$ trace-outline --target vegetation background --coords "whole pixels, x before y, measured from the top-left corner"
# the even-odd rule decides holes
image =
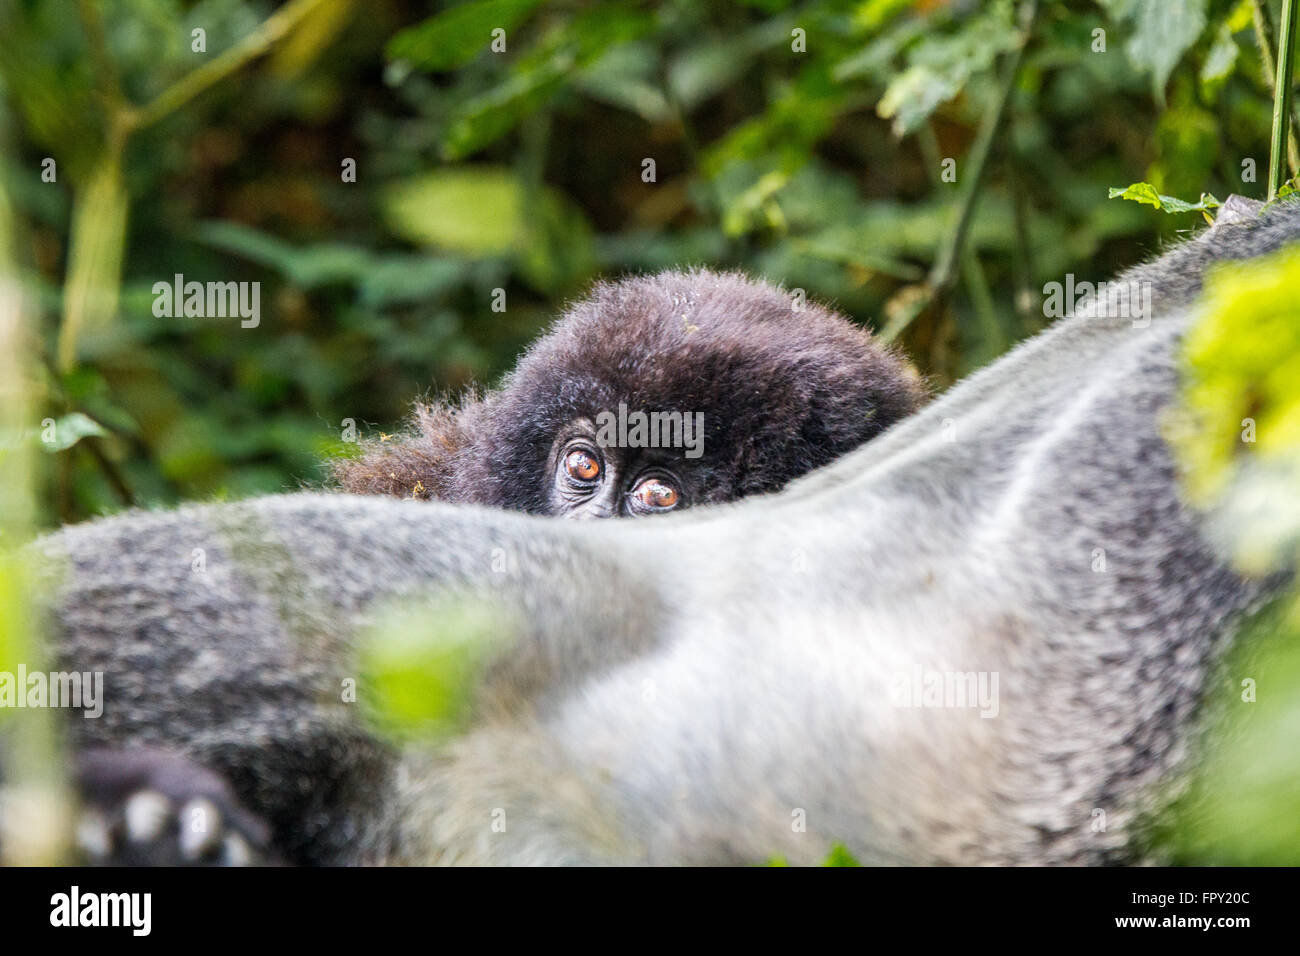
[[[742,268],[808,291],[880,330],[907,311],[953,230],[981,121],[1002,101],[997,58],[1018,45],[1017,6],[1009,0],[885,0],[593,2],[482,0],[430,13],[429,5],[388,0],[201,0],[3,0],[0,7],[0,181],[45,363],[34,394],[35,419],[60,421],[58,451],[40,457],[37,523],[46,527],[141,504],[278,491],[322,479],[321,458],[339,451],[345,418],[363,432],[394,429],[417,394],[494,380],[564,302],[598,276],[695,262]],[[990,153],[950,290],[903,328],[900,341],[941,387],[1043,326],[1041,285],[1070,273],[1094,281],[1157,251],[1165,238],[1200,224],[1196,212],[1173,216],[1107,197],[1107,188],[1145,179],[1166,195],[1263,195],[1272,103],[1247,0],[1042,2]],[[152,285],[179,272],[191,281],[260,281],[262,322],[154,317]],[[492,289],[506,290],[506,311],[492,312]],[[496,27],[506,30],[505,53],[489,49]],[[1256,162],[1256,182],[1242,182],[1244,159]],[[944,159],[955,160],[955,182],[943,181]]]
[[[1273,53],[1282,0],[661,0],[487,0],[433,5],[395,0],[0,0],[0,276],[18,276],[32,361],[15,362],[19,333],[0,324],[8,465],[23,451],[30,486],[4,483],[8,526],[48,527],[126,508],[287,490],[323,479],[322,459],[348,452],[350,435],[394,430],[416,395],[494,381],[564,302],[599,276],[695,263],[741,268],[808,291],[899,342],[941,388],[1043,327],[1044,283],[1104,279],[1202,224],[1202,215],[1107,198],[1109,189],[1143,180],[1166,197],[1265,196],[1272,108]],[[1210,828],[1184,828],[1172,840],[1185,860],[1300,861],[1300,761],[1292,751],[1246,762],[1273,775],[1244,788],[1235,764],[1206,800],[1254,793],[1267,807],[1224,803]],[[153,285],[180,273],[188,280],[261,282],[261,320],[155,317]],[[1293,362],[1300,346],[1283,334],[1253,341],[1238,389],[1215,384],[1207,408],[1252,397],[1259,357]],[[1300,715],[1292,693],[1263,736],[1295,741]],[[1284,285],[1273,306],[1284,330],[1298,325]],[[0,596],[17,591],[17,575],[0,573]],[[1300,431],[1282,453],[1295,468]],[[506,310],[492,310],[496,288],[505,289]],[[1272,673],[1300,672],[1295,655]],[[1300,634],[1294,619],[1269,634]],[[1295,557],[1294,533],[1277,552]],[[1300,527],[1294,504],[1282,528]],[[1252,324],[1246,307],[1231,330]]]

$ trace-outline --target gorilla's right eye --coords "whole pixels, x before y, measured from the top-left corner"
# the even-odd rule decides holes
[[[569,452],[566,456],[564,462],[564,467],[567,474],[576,481],[587,483],[594,482],[600,477],[601,469],[599,461],[592,455],[580,449]]]

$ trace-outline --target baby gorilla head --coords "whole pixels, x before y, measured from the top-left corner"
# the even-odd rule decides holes
[[[456,405],[416,405],[413,430],[397,439],[365,444],[361,457],[334,463],[334,474],[344,491],[482,503],[535,513],[581,517],[645,516],[770,491],[856,447],[916,408],[926,393],[919,376],[905,361],[841,316],[761,282],[738,275],[699,271],[665,273],[601,284],[571,308],[527,352],[497,390]]]

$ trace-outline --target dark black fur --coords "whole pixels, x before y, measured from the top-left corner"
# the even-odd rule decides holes
[[[589,296],[573,305],[526,354],[498,390],[458,405],[417,405],[412,431],[395,439],[367,442],[361,457],[334,464],[335,479],[345,491],[490,504],[534,513],[549,513],[547,459],[558,431],[575,419],[617,409],[621,401],[631,410],[701,412],[706,430],[702,458],[678,462],[693,472],[703,493],[694,503],[719,502],[773,490],[860,445],[918,407],[926,396],[922,380],[902,358],[843,317],[809,301],[796,311],[792,294],[739,274],[698,270],[670,272],[598,284]]]

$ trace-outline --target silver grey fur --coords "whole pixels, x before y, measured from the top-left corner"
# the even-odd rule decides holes
[[[468,507],[299,493],[119,517],[67,529],[38,543],[51,577],[41,592],[63,667],[107,672],[103,719],[70,721],[78,744],[176,746],[230,778],[251,809],[271,819],[284,853],[300,862],[687,863],[817,862],[839,841],[864,863],[1095,863],[1133,859],[1135,821],[1186,755],[1208,677],[1238,618],[1267,595],[1225,568],[1205,541],[1198,518],[1180,505],[1157,418],[1176,384],[1176,348],[1208,262],[1262,254],[1300,236],[1300,207],[1292,203],[1249,221],[1220,225],[1123,278],[1153,283],[1157,317],[1143,330],[1126,319],[1066,318],[866,446],[777,495],[647,522],[564,522]],[[520,623],[480,686],[475,725],[446,744],[390,748],[369,736],[339,697],[340,680],[354,674],[353,637],[394,596],[417,600],[448,588],[484,595]],[[890,699],[891,680],[915,668],[999,674],[999,715],[984,720],[972,709],[901,709]],[[206,573],[191,572],[192,549],[206,550]],[[1093,572],[1094,548],[1105,549],[1106,572]],[[1094,808],[1106,811],[1106,830],[1094,833]]]

